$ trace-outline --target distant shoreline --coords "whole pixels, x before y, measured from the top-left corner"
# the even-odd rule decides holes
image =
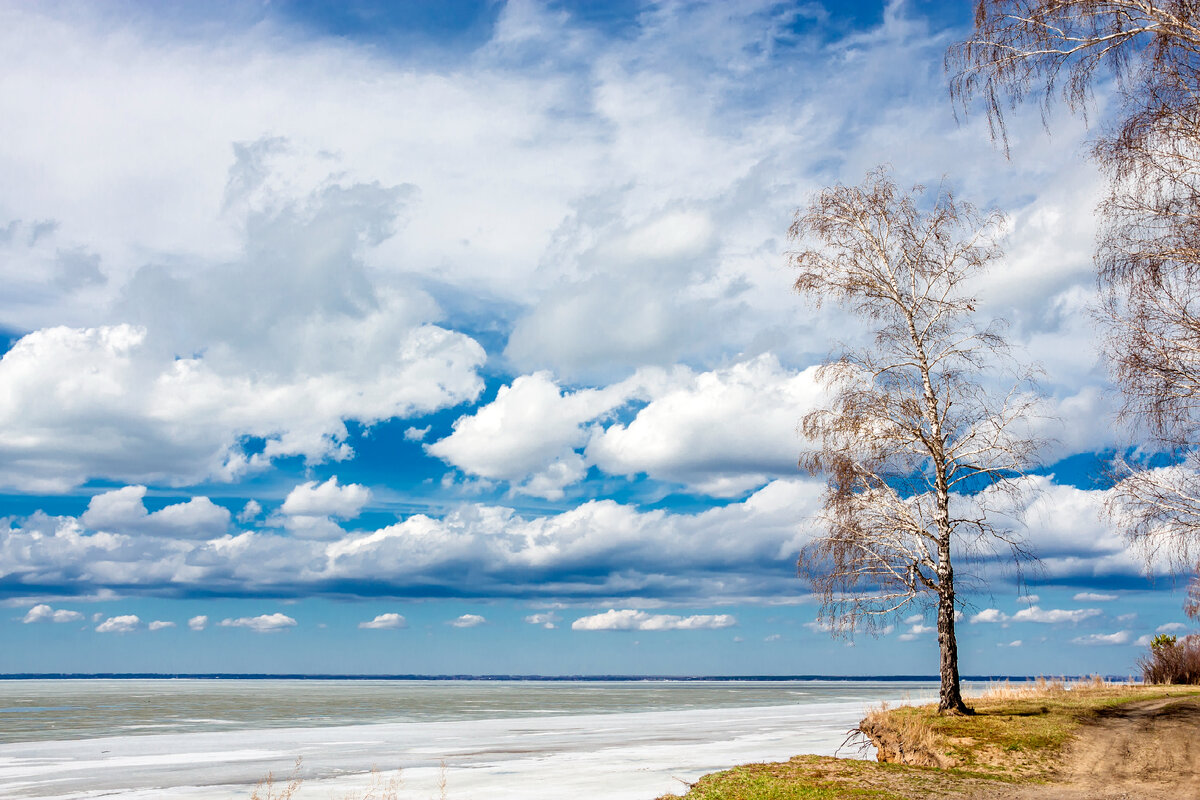
[[[196,673],[10,673],[0,674],[0,680],[261,680],[416,681],[482,681],[575,682],[692,682],[715,681],[777,682],[812,681],[837,682],[938,682],[938,676],[912,675],[722,675],[700,676],[646,675],[527,675],[489,674],[481,675],[459,674],[432,675],[426,674],[348,674]],[[968,682],[1030,682],[1046,676],[998,675],[964,675],[961,679]],[[1066,680],[1086,680],[1092,676],[1065,675],[1060,677]],[[1129,676],[1102,676],[1110,680],[1126,681]]]

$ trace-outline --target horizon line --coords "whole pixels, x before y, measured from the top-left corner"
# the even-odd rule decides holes
[[[166,672],[18,672],[0,674],[0,680],[77,680],[98,679],[121,680],[143,679],[148,680],[307,680],[452,681],[527,681],[531,682],[606,681],[644,682],[651,681],[699,682],[704,681],[770,681],[940,682],[938,675],[829,675],[825,674],[759,675],[572,674],[564,675],[447,673],[439,674],[302,673],[247,673],[225,672],[178,673]],[[1038,679],[1081,680],[1093,678],[1089,675],[965,675],[960,680],[972,682],[1005,681],[1030,682]],[[1103,675],[1106,680],[1135,679],[1130,675]]]

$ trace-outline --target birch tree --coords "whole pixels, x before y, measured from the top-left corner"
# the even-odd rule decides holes
[[[1093,146],[1093,158],[1109,178],[1109,192],[1100,207],[1096,259],[1101,297],[1097,315],[1114,378],[1125,394],[1121,419],[1150,446],[1141,450],[1168,454],[1172,466],[1151,467],[1144,459],[1116,458],[1116,482],[1108,507],[1111,515],[1148,554],[1164,553],[1181,570],[1195,571],[1200,552],[1200,59],[1200,5],[1193,0],[979,0],[973,36],[948,52],[952,96],[965,112],[973,101],[982,101],[994,137],[1005,144],[1004,115],[1031,93],[1040,94],[1044,110],[1061,99],[1075,113],[1086,114],[1093,87],[1100,81],[1115,81],[1113,122],[1101,131]],[[1200,593],[1200,577],[1192,583],[1193,594]]]
[[[975,101],[983,104],[993,137],[1007,146],[1005,114],[1032,95],[1039,97],[1045,115],[1061,99],[1073,112],[1086,115],[1095,83],[1112,78],[1117,82],[1116,99],[1120,105],[1118,126],[1105,138],[1117,139],[1147,133],[1146,121],[1196,103],[1197,55],[1200,51],[1200,12],[1194,0],[976,0],[974,33],[965,41],[952,46],[946,56],[951,96],[965,113]]]
[[[804,417],[800,429],[813,448],[801,454],[800,467],[827,478],[818,535],[802,552],[797,567],[822,600],[820,620],[835,632],[874,631],[912,605],[936,609],[941,684],[938,709],[954,713],[969,713],[961,694],[955,626],[958,605],[954,559],[975,548],[999,548],[1020,561],[1029,555],[1021,538],[1001,522],[1000,511],[1008,507],[1038,448],[1025,423],[1036,402],[1025,376],[1001,368],[1010,363],[1000,320],[981,325],[966,285],[1001,254],[996,240],[1005,219],[999,213],[981,214],[942,188],[925,211],[917,207],[924,189],[901,193],[886,168],[879,168],[858,187],[837,186],[821,191],[806,209],[797,212],[788,236],[799,247],[789,253],[797,291],[814,303],[836,302],[874,329],[871,345],[843,351],[818,372],[831,400]],[[996,383],[996,371],[1009,373],[1012,382]]]

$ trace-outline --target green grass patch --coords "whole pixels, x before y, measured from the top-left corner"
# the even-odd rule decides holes
[[[693,785],[686,796],[688,800],[878,800],[906,800],[913,796],[909,790],[921,779],[918,774],[900,767],[872,762],[812,756],[799,756],[787,762],[747,765],[706,776]]]

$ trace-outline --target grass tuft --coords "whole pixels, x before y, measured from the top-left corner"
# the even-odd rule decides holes
[[[397,770],[391,776],[384,778],[376,768],[371,768],[369,784],[361,791],[334,796],[332,800],[398,800],[402,782],[401,771]],[[270,771],[266,777],[257,783],[251,793],[249,800],[292,800],[300,789],[303,781],[300,775],[302,759],[298,758],[286,783],[279,785]],[[446,763],[442,762],[438,785],[440,800],[447,800]]]
[[[269,771],[265,778],[257,783],[250,796],[250,800],[290,800],[299,789],[303,780],[299,777],[303,759],[297,758],[291,775],[285,784],[277,788],[273,773]]]
[[[401,775],[399,770],[393,775],[385,780],[380,774],[377,768],[371,768],[371,781],[362,794],[345,794],[337,800],[398,800],[398,794],[402,782]]]
[[[873,742],[878,752],[877,759],[881,762],[903,763],[912,765],[945,767],[952,765],[940,754],[932,718],[919,708],[907,706],[892,709],[884,702],[877,707],[870,709],[860,724],[857,732]]]

